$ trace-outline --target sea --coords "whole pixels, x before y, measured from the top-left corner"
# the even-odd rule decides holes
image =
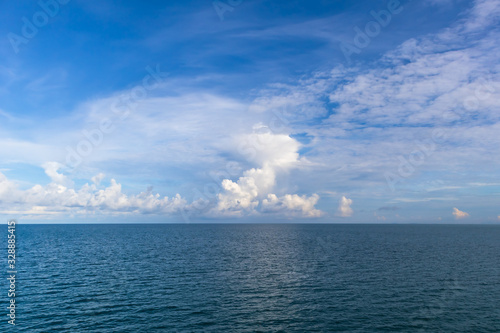
[[[16,326],[8,324],[8,281],[4,277],[1,284],[2,315],[1,332],[327,332],[500,332],[500,225],[266,224],[67,224],[37,225],[19,224],[16,228]],[[4,246],[3,265],[1,275],[7,277],[7,246]],[[7,245],[7,225],[1,240]]]

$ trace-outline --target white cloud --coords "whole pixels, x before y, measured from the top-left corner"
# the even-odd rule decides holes
[[[320,198],[316,193],[309,197],[304,195],[300,196],[296,194],[292,195],[288,194],[278,198],[275,194],[268,194],[267,198],[262,201],[262,208],[264,212],[277,212],[282,213],[286,216],[290,216],[297,217],[295,216],[310,217],[319,217],[323,215],[323,212],[314,208]]]
[[[245,159],[262,166],[267,165],[273,168],[277,168],[288,169],[300,163],[298,151],[300,147],[299,143],[286,134],[281,134],[273,133],[268,127],[261,124],[258,124],[253,127],[254,132],[252,134],[239,136],[236,142],[238,142],[238,153],[242,154]]]
[[[496,0],[476,0],[473,9],[472,9],[470,17],[465,24],[465,31],[476,31],[482,29],[486,26],[493,24],[497,21],[500,16],[500,1]]]
[[[90,179],[93,181],[96,186],[100,186],[99,185],[104,178],[106,176],[102,173],[100,173]]]
[[[344,196],[340,199],[337,213],[337,215],[343,217],[351,217],[353,214],[353,210],[351,207],[352,203],[353,203],[352,199],[349,199]]]
[[[53,182],[45,186],[36,185],[26,190],[20,190],[0,172],[0,200],[2,204],[3,211],[13,211],[10,207],[18,207],[17,211],[30,215],[35,213],[39,215],[47,214],[93,212],[97,211],[104,214],[116,212],[124,212],[146,214],[169,214],[176,213],[188,206],[185,200],[178,194],[172,198],[162,197],[158,194],[154,194],[150,191],[142,192],[137,195],[127,195],[123,193],[121,185],[112,178],[109,187],[99,188],[95,185],[84,184],[80,189],[69,188],[60,183],[69,181],[57,172],[58,164],[48,163],[45,168],[53,178]]]
[[[55,184],[65,185],[66,186],[70,186],[72,185],[72,181],[68,179],[65,175],[58,172],[62,167],[63,169],[63,165],[57,162],[47,162],[42,165],[45,170],[45,172],[51,179]]]
[[[254,133],[243,139],[243,152],[250,152],[249,159],[256,161],[262,167],[249,169],[236,182],[226,178],[222,182],[223,191],[217,195],[217,204],[211,213],[217,216],[235,216],[254,215],[258,213],[261,205],[260,212],[278,212],[289,215],[308,217],[317,217],[323,214],[314,207],[320,197],[315,194],[310,197],[287,194],[281,197],[271,192],[276,184],[276,175],[278,171],[285,172],[292,168],[300,165],[298,150],[300,146],[298,142],[287,135],[266,132],[264,133]]]
[[[45,186],[37,184],[26,190],[19,189],[17,184],[7,179],[0,171],[0,213],[9,214],[20,214],[24,216],[39,217],[63,214],[67,215],[96,214],[114,214],[118,213],[170,215],[195,210],[201,203],[195,202],[190,204],[178,194],[171,198],[163,197],[149,189],[136,195],[128,195],[123,192],[121,184],[112,178],[108,187],[99,186],[104,178],[103,172],[92,177],[93,184],[86,183],[78,189],[74,188],[74,182],[60,171],[62,165],[56,162],[48,162],[43,164],[46,174],[53,180]],[[321,216],[321,212],[314,207],[320,197],[314,194],[310,197],[287,194],[279,198],[270,192],[276,186],[276,171],[281,170],[287,170],[299,162],[296,152],[298,145],[289,141],[295,141],[288,137],[288,141],[279,135],[274,138],[275,142],[268,142],[267,150],[276,150],[276,154],[271,159],[272,153],[262,167],[249,169],[235,182],[225,178],[222,182],[223,191],[219,194],[216,206],[212,208],[211,215],[222,216],[239,216],[256,214],[260,213],[257,209],[261,202],[263,207],[262,212],[270,212],[290,216],[313,217]],[[286,143],[281,147],[286,150],[279,153],[279,142]],[[261,200],[267,196],[265,203]]]
[[[16,184],[12,182],[7,179],[5,175],[1,172],[0,173],[0,201],[5,200],[9,198],[12,198],[16,190]]]
[[[452,213],[456,220],[457,219],[462,219],[466,218],[470,216],[468,213],[458,210],[460,209],[454,208]]]

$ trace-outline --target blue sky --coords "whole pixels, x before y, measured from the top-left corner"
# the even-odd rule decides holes
[[[0,81],[0,216],[28,222],[221,222],[446,223],[496,223],[500,222],[499,120],[500,62],[498,58],[500,0],[354,1],[135,1],[91,3],[87,1],[50,0],[37,2],[1,3]]]

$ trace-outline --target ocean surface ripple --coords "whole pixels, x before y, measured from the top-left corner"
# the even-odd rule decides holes
[[[367,225],[243,224],[178,224],[172,225],[136,224],[132,225],[18,225],[17,235],[18,247],[18,287],[15,331],[28,332],[349,332],[500,332],[500,225]],[[2,279],[2,290],[8,290],[6,279]],[[3,304],[7,304],[6,292],[2,292]]]

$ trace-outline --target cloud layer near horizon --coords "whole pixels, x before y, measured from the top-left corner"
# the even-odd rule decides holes
[[[4,214],[16,214],[31,215],[35,218],[57,214],[78,214],[89,215],[97,213],[102,214],[148,214],[193,216],[205,215],[215,217],[232,217],[255,216],[261,213],[269,213],[290,217],[320,217],[323,213],[314,207],[320,198],[316,193],[311,196],[292,194],[286,194],[280,197],[271,192],[276,184],[276,171],[284,172],[300,165],[298,150],[301,145],[289,136],[267,132],[249,135],[241,139],[247,144],[254,143],[251,147],[255,149],[251,157],[261,163],[261,167],[249,169],[235,182],[229,179],[223,179],[220,185],[222,189],[214,203],[207,202],[200,210],[200,199],[189,203],[178,194],[171,198],[161,196],[150,189],[135,195],[127,195],[122,192],[122,185],[112,178],[108,187],[100,186],[105,174],[101,173],[92,177],[92,184],[86,183],[79,189],[74,189],[74,182],[59,171],[66,166],[56,162],[48,162],[43,165],[45,172],[52,182],[44,186],[38,184],[23,191],[13,182],[9,180],[0,171],[0,202],[5,206],[15,207],[0,212]]]

